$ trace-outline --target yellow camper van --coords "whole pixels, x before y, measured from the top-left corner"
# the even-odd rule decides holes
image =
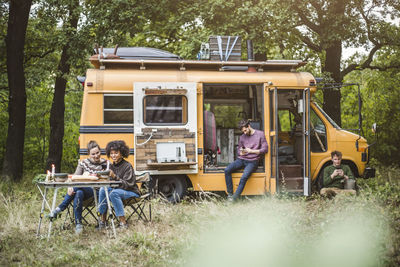
[[[364,175],[368,156],[367,141],[360,136],[342,129],[311,99],[316,89],[316,81],[310,73],[296,71],[298,67],[305,65],[303,61],[289,60],[248,61],[185,60],[161,50],[145,48],[120,48],[116,54],[107,49],[89,59],[95,68],[87,69],[80,125],[80,154],[84,157],[87,153],[84,145],[90,140],[96,140],[103,149],[110,140],[124,140],[130,148],[129,160],[137,173],[149,172],[158,182],[158,190],[172,201],[182,198],[190,187],[195,191],[226,191],[224,168],[236,158],[237,144],[240,133],[236,124],[244,118],[251,120],[252,127],[264,131],[269,147],[268,153],[262,158],[257,171],[252,174],[243,191],[243,195],[258,195],[286,191],[310,195],[312,184],[317,184],[324,167],[330,164],[330,154],[334,149],[343,152],[343,162],[349,165],[357,177]],[[234,188],[238,185],[241,173],[233,174]]]

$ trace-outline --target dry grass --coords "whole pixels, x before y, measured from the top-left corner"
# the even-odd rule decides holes
[[[83,235],[75,236],[73,229],[61,230],[62,219],[55,222],[54,232],[50,240],[35,237],[41,201],[39,193],[33,186],[24,185],[22,190],[14,188],[0,194],[0,266],[90,266],[95,265],[116,266],[322,266],[395,266],[400,262],[398,234],[393,235],[397,230],[399,209],[380,197],[373,184],[364,184],[365,190],[357,197],[339,197],[329,200],[319,198],[259,197],[246,199],[233,205],[229,205],[216,195],[204,193],[186,199],[178,205],[172,205],[157,199],[153,200],[153,220],[150,224],[134,220],[126,231],[117,231],[117,238],[111,238],[107,232],[97,232],[93,225],[85,227]]]

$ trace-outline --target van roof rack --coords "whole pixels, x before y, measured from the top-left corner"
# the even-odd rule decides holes
[[[233,70],[243,71],[245,67],[255,67],[258,72],[266,71],[296,71],[296,69],[307,64],[308,63],[301,60],[278,60],[256,61],[215,61],[181,60],[173,60],[157,59],[153,60],[147,59],[107,59],[95,58],[92,56],[89,61],[97,68],[106,69],[118,69],[137,68],[142,70],[149,69],[173,69],[184,70],[188,69],[193,70],[204,70],[235,71]]]
[[[178,69],[180,70],[193,69],[228,71],[262,71],[266,70],[285,71],[295,71],[299,67],[304,66],[306,62],[299,60],[278,60],[256,61],[227,61],[211,60],[207,61],[203,60],[184,60],[179,56],[166,51],[154,48],[142,47],[123,47],[119,48],[118,45],[114,48],[102,48],[99,50],[97,46],[94,50],[95,54],[90,57],[90,62],[97,68],[105,69],[106,68],[116,69],[127,68],[137,68],[142,70],[147,69]]]

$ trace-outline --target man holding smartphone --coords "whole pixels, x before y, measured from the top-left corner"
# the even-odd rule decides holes
[[[228,165],[225,170],[225,178],[227,189],[228,197],[228,201],[235,201],[241,194],[244,188],[247,181],[252,173],[257,169],[260,156],[268,152],[268,145],[265,136],[264,132],[254,129],[250,125],[249,120],[243,120],[239,122],[239,128],[243,134],[240,136],[238,144],[238,158],[233,162]],[[242,169],[240,168],[244,168],[239,184],[234,194],[233,193],[232,173],[237,170]]]
[[[341,165],[342,157],[342,153],[339,151],[333,151],[331,154],[332,165],[325,168],[324,167],[323,178],[323,187],[326,188],[332,188],[344,189],[344,184],[347,180],[352,179],[354,179],[354,176],[349,166],[342,164]]]

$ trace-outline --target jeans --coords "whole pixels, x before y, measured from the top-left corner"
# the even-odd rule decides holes
[[[107,188],[108,191],[110,200],[114,208],[116,216],[119,217],[124,216],[124,209],[123,200],[133,197],[140,197],[137,193],[130,191],[118,188],[114,189],[110,187]],[[100,214],[102,214],[106,213],[108,208],[106,198],[104,187],[100,189],[99,198],[99,206],[98,210]]]
[[[74,209],[75,224],[80,224],[82,220],[82,217],[83,201],[90,198],[94,196],[92,188],[77,188],[73,187],[75,193],[71,196],[67,194],[64,199],[62,203],[57,207],[59,207],[61,211],[65,210],[72,201],[74,201],[73,207]]]
[[[232,194],[233,192],[232,173],[235,171],[240,169],[244,167],[244,170],[242,175],[238,186],[235,193],[234,192],[233,198],[235,199],[239,197],[244,189],[246,183],[248,179],[255,170],[257,169],[258,165],[258,160],[252,161],[245,160],[241,159],[238,159],[228,165],[225,169],[225,178],[227,189],[228,194]]]

